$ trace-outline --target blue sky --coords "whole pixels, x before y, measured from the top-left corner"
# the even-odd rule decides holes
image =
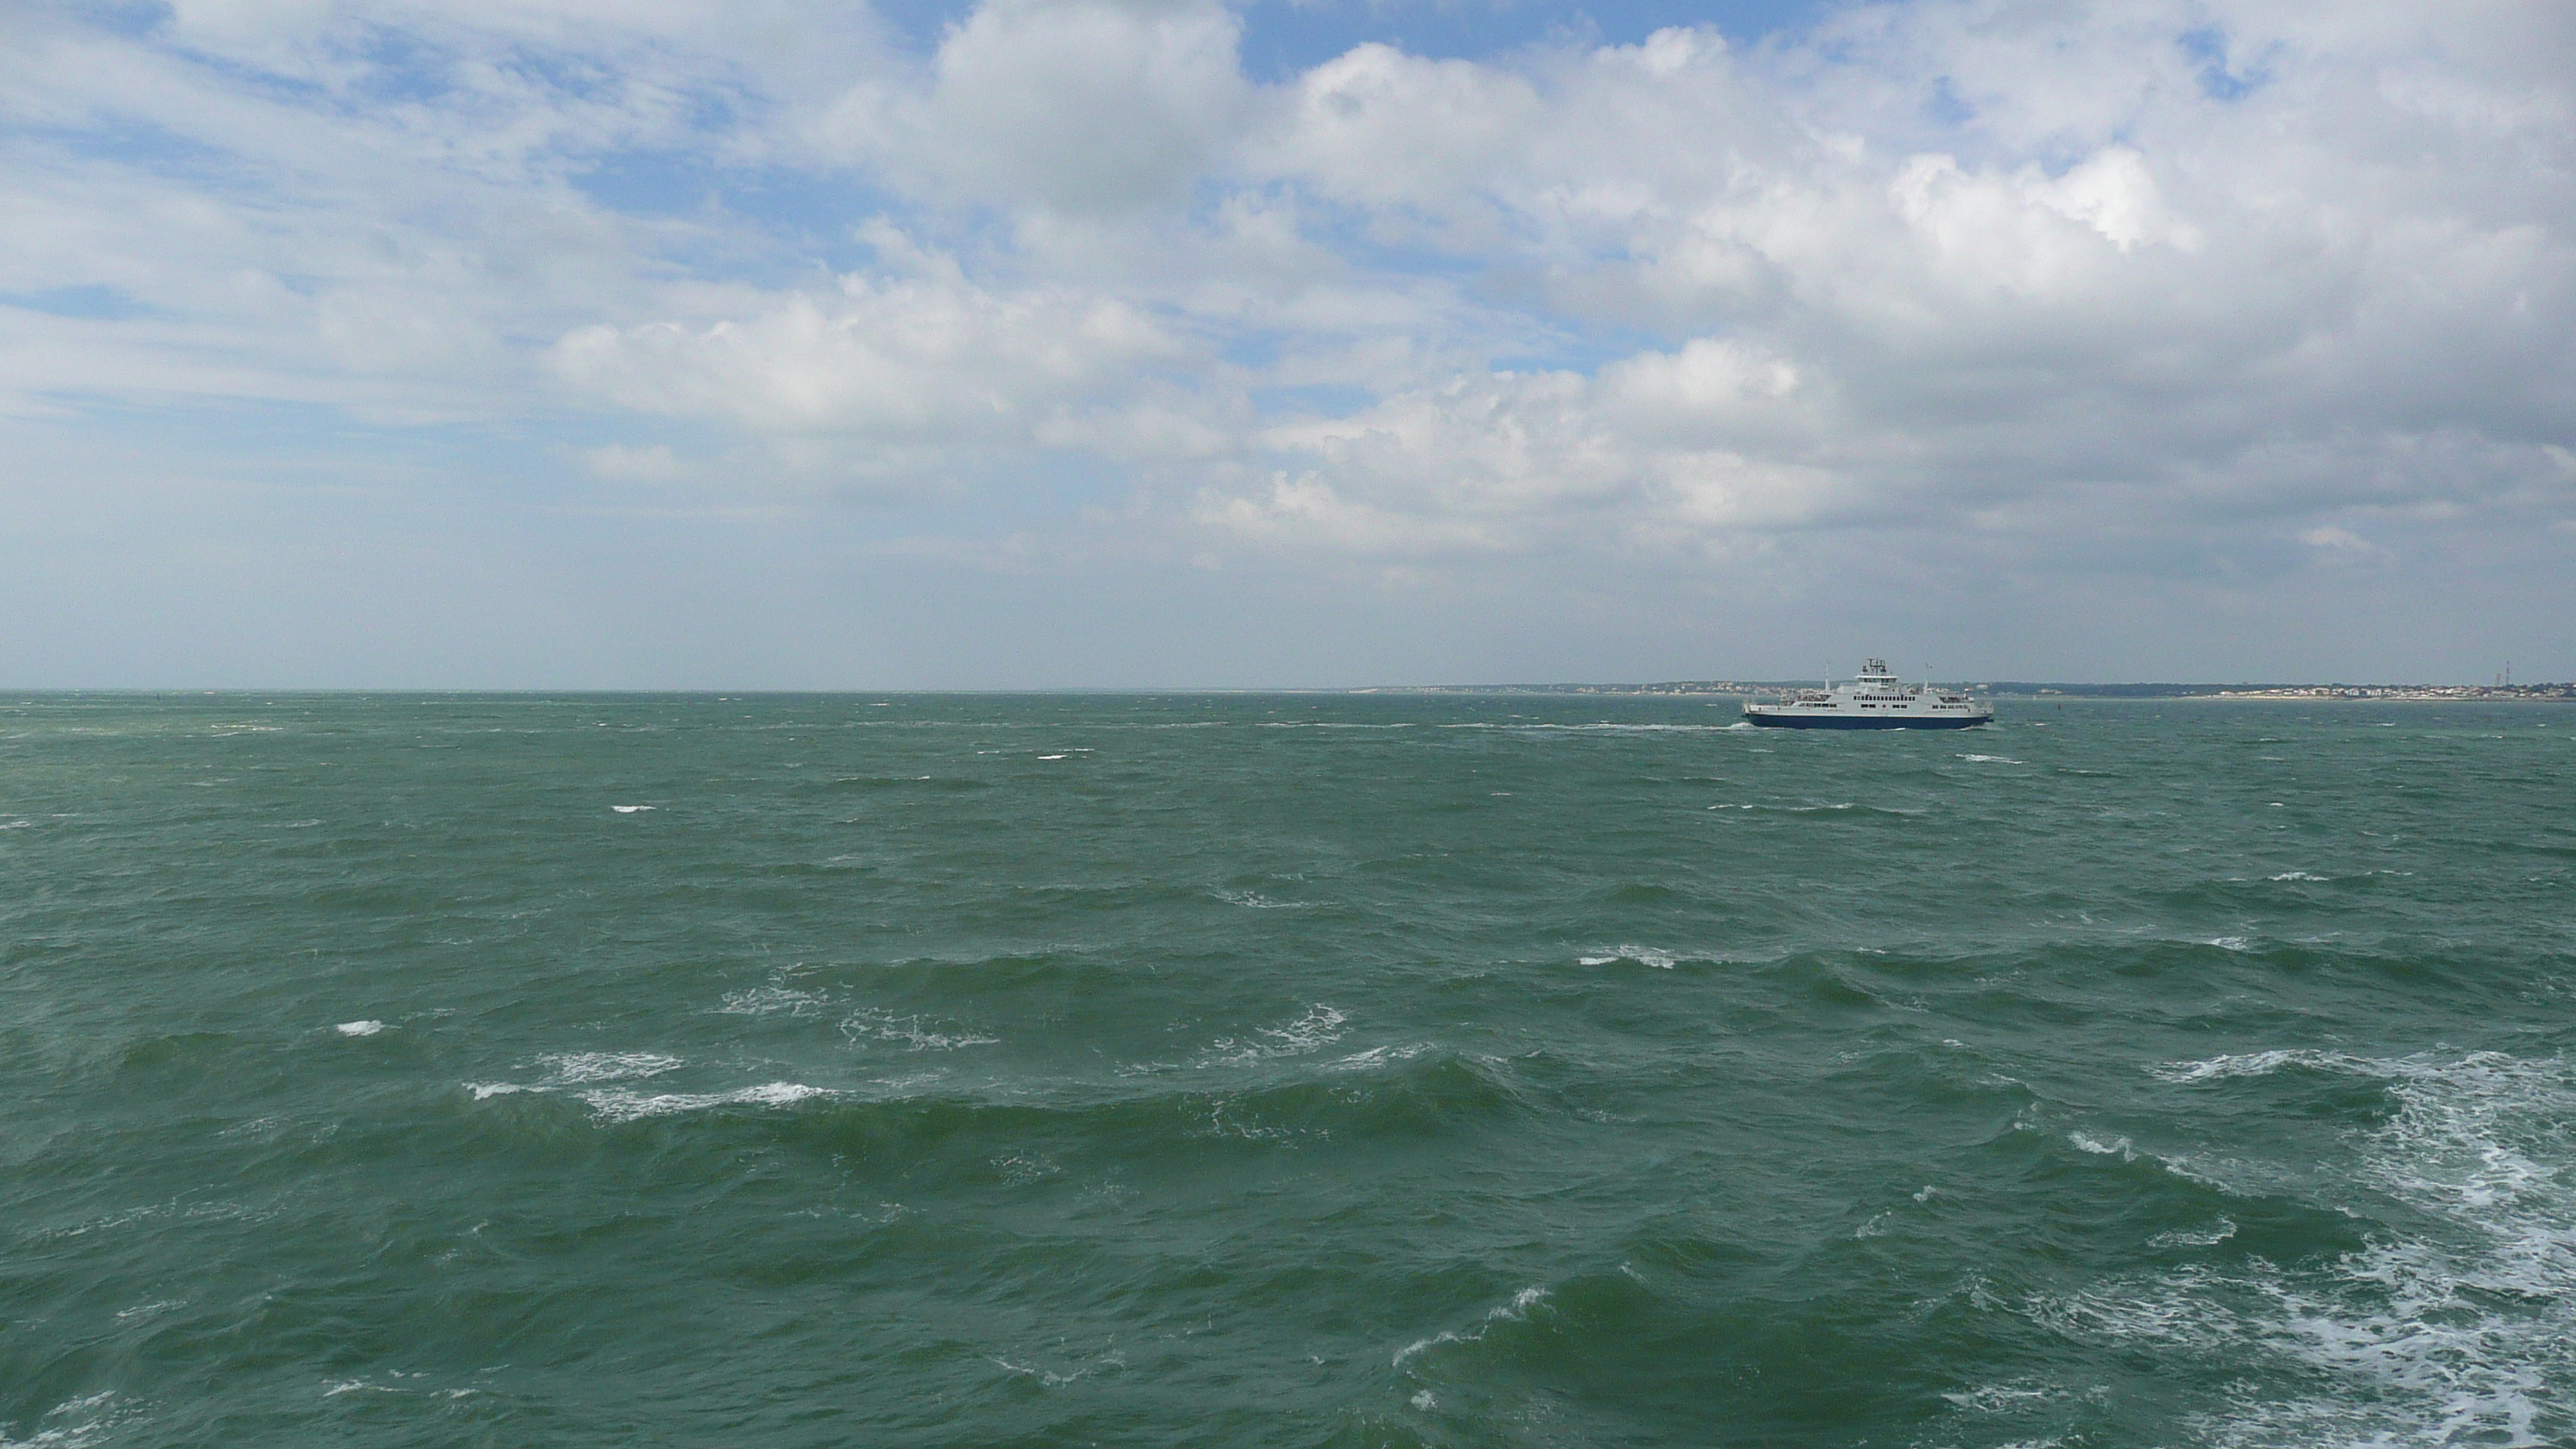
[[[181,0],[12,8],[0,23],[0,609],[0,686],[852,687],[1261,686],[1803,675],[1874,652],[1970,677],[2465,679],[2576,675],[2563,620],[2576,614],[2576,14],[2561,6],[2142,0],[1568,6],[1471,0],[991,0],[978,4],[532,0]]]

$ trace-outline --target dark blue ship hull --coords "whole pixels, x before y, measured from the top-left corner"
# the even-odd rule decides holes
[[[1980,726],[1990,722],[1990,716],[1970,718],[1824,715],[1799,716],[1748,713],[1745,718],[1755,726],[1806,729],[1956,729]]]

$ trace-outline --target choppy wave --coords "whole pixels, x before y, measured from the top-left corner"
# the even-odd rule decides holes
[[[1597,967],[1627,961],[1663,970],[1673,970],[1677,959],[1673,953],[1650,947],[1623,944],[1612,948],[1604,953],[1578,956],[1579,964],[1588,967]]]
[[[1704,808],[1711,810],[1729,810],[1800,817],[1913,819],[1930,813],[1923,808],[1885,806],[1853,801],[1788,804],[1758,802],[1710,805]]]
[[[525,1093],[547,1094],[593,1084],[662,1076],[687,1065],[681,1058],[660,1053],[596,1051],[542,1054],[535,1060],[550,1069],[536,1082],[466,1082],[467,1089],[477,1101],[494,1097]]]
[[[2499,1053],[2381,1058],[2303,1048],[2164,1063],[2154,1076],[2180,1087],[2206,1090],[2295,1068],[2349,1075],[2385,1085],[2398,1110],[2359,1141],[2348,1181],[2355,1190],[2385,1195],[2421,1217],[2422,1227],[2374,1229],[2361,1247],[2314,1266],[2250,1258],[2198,1260],[2034,1300],[2032,1318],[2075,1341],[2262,1370],[2202,1419],[2201,1437],[2218,1444],[2536,1445],[2561,1442],[2576,1423],[2552,1389],[2576,1377],[2576,1178],[2576,1073],[2564,1059],[2524,1060]],[[2159,1246],[2213,1247],[2235,1237],[2238,1225],[2222,1214],[2210,1228],[2166,1234]],[[2312,1388],[2285,1396],[2276,1387],[2297,1382]]]
[[[1275,900],[1252,891],[1221,889],[1214,892],[1216,897],[1229,903],[1251,909],[1296,909],[1309,908],[1313,903],[1293,900]]]
[[[1222,1066],[1243,1066],[1267,1060],[1310,1055],[1340,1040],[1346,1017],[1342,1012],[1326,1004],[1311,1005],[1296,1019],[1255,1028],[1248,1036],[1217,1038],[1191,1064],[1198,1069]]]
[[[1395,1351],[1390,1365],[1400,1369],[1411,1359],[1424,1352],[1444,1345],[1471,1342],[1481,1339],[1495,1324],[1524,1321],[1533,1309],[1546,1301],[1549,1292],[1544,1285],[1533,1285],[1517,1291],[1511,1299],[1492,1308],[1473,1327],[1456,1330],[1445,1329],[1414,1341]]]
[[[726,993],[718,1010],[725,1014],[755,1016],[785,1014],[796,1017],[817,1016],[829,1001],[824,992],[772,984]]]
[[[721,1092],[648,1094],[627,1089],[609,1088],[579,1093],[602,1119],[615,1123],[730,1106],[789,1106],[812,1099],[837,1095],[828,1089],[787,1081],[777,1081]]]
[[[678,1069],[686,1064],[679,1057],[649,1052],[594,1051],[544,1054],[537,1059],[552,1069],[543,1085],[553,1087],[658,1076]]]
[[[2090,704],[2008,737],[1782,735],[1671,700],[1492,700],[619,698],[299,699],[309,727],[251,700],[8,699],[1,980],[0,1434],[8,1445],[294,1442],[943,1443],[1916,1445],[1916,1449],[2334,1449],[2575,1443],[2576,948],[2558,746],[2479,718],[2393,733],[2255,712]],[[210,740],[191,720],[293,722],[276,740]],[[65,724],[158,718],[185,726],[72,734]]]
[[[149,1422],[142,1406],[113,1390],[103,1390],[63,1401],[42,1414],[28,1438],[12,1438],[5,1427],[0,1427],[0,1449],[88,1449],[91,1445],[111,1444],[125,1437],[123,1430]]]
[[[952,1051],[968,1047],[998,1044],[998,1037],[974,1031],[952,1022],[932,1021],[919,1014],[902,1014],[879,1008],[860,1008],[846,1017],[840,1025],[841,1034],[854,1045],[869,1043],[897,1044],[914,1051]]]

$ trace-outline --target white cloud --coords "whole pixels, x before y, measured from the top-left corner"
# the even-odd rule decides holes
[[[1040,427],[1072,409],[1133,388],[1138,371],[1183,358],[1185,345],[1142,311],[1114,298],[1046,286],[1003,293],[974,284],[946,257],[933,257],[915,275],[887,278],[850,274],[832,291],[800,291],[772,300],[754,315],[697,326],[668,322],[620,328],[602,324],[573,331],[555,346],[555,366],[576,385],[643,413],[728,419],[763,433],[837,435],[901,444],[1012,445],[1033,442]]]
[[[933,58],[916,72],[856,86],[815,122],[812,135],[826,154],[877,171],[929,197],[1088,211],[1113,210],[1182,195],[1245,120],[1252,93],[1236,62],[1239,22],[1229,10],[1206,0],[990,0],[947,33]]]
[[[914,54],[864,12],[794,0],[745,5],[509,0],[463,8],[387,0],[184,0],[141,36],[49,11],[3,21],[0,414],[62,421],[96,401],[329,406],[368,423],[478,426],[592,477],[631,483],[762,475],[684,460],[759,458],[949,498],[1007,471],[1022,498],[1062,489],[1061,529],[1126,530],[1120,552],[1210,558],[1753,559],[1805,537],[1879,529],[1932,559],[1966,548],[2026,571],[2056,556],[2162,578],[2344,558],[2441,569],[2478,530],[2545,536],[2576,513],[2576,353],[2576,20],[2538,0],[2456,8],[2292,0],[1919,0],[1836,11],[1816,34],[1734,46],[1709,29],[1445,60],[1371,43],[1264,86],[1240,62],[1257,13],[1201,0],[987,0]],[[544,442],[566,417],[622,436]]]

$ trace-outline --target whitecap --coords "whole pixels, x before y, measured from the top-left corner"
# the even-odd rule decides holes
[[[2265,877],[2270,882],[2327,882],[2328,877],[2299,870],[2292,870]]]
[[[610,808],[617,813],[624,814],[631,814],[654,810],[655,806],[638,804],[640,805],[612,805]]]
[[[122,1422],[131,1419],[136,1411],[123,1403],[115,1390],[107,1390],[67,1400],[44,1413],[40,1422],[60,1422],[67,1426],[40,1429],[30,1440],[12,1440],[0,1430],[0,1449],[87,1449],[104,1433],[112,1433]]]
[[[784,1013],[797,1017],[816,1015],[827,1000],[822,993],[772,985],[726,993],[718,1010],[722,1014],[750,1015],[757,1016]]]
[[[607,1088],[579,1094],[601,1118],[613,1122],[626,1122],[658,1116],[732,1105],[786,1106],[815,1097],[839,1095],[831,1090],[794,1082],[777,1081],[727,1092],[647,1094],[619,1088]]]
[[[656,1076],[675,1070],[685,1065],[681,1058],[651,1052],[579,1052],[541,1055],[538,1060],[553,1067],[547,1085],[564,1086]]]
[[[1272,1054],[1303,1055],[1339,1040],[1342,1034],[1339,1029],[1346,1019],[1343,1013],[1329,1005],[1318,1004],[1309,1006],[1297,1020],[1277,1026],[1256,1028],[1256,1033],[1271,1040]]]
[[[1035,1379],[1047,1387],[1054,1388],[1075,1382],[1098,1368],[1125,1368],[1127,1361],[1122,1353],[1111,1352],[1103,1354],[1078,1368],[1063,1372],[1044,1370],[1016,1363],[997,1355],[987,1355],[985,1360],[1010,1373]]]
[[[1431,1049],[1433,1044],[1422,1042],[1403,1045],[1380,1045],[1325,1064],[1323,1070],[1341,1072],[1363,1071],[1414,1058]]]
[[[1610,948],[1608,954],[1578,956],[1578,964],[1587,967],[1598,967],[1626,960],[1657,969],[1670,970],[1675,967],[1677,959],[1672,953],[1649,947],[1623,944]]]
[[[1273,900],[1251,891],[1236,891],[1221,889],[1214,891],[1215,897],[1229,903],[1252,909],[1292,909],[1309,907],[1311,903],[1300,901],[1283,901]]]
[[[2221,1214],[2211,1228],[2200,1230],[2173,1230],[2156,1234],[2148,1240],[2149,1245],[2156,1247],[2211,1246],[2234,1237],[2238,1230],[2234,1221]]]
[[[1391,1366],[1401,1368],[1407,1360],[1428,1349],[1443,1344],[1477,1341],[1494,1323],[1524,1320],[1531,1308],[1544,1301],[1549,1295],[1545,1287],[1534,1285],[1520,1290],[1506,1303],[1489,1310],[1475,1328],[1465,1331],[1444,1330],[1409,1344],[1395,1353]]]
[[[2021,764],[2022,761],[2008,757],[1982,754],[1964,754],[1958,757],[1964,761],[1975,762]]]
[[[869,1040],[902,1043],[912,1050],[955,1050],[964,1047],[997,1044],[999,1038],[964,1029],[941,1031],[926,1028],[920,1015],[902,1016],[877,1008],[861,1008],[845,1018],[840,1027],[843,1036],[854,1045]]]
[[[2552,1388],[2576,1373],[2576,1184],[2563,1169],[2576,1151],[2576,1068],[2563,1058],[2531,1060],[2494,1052],[2380,1058],[2287,1048],[2163,1064],[2153,1074],[2177,1084],[2266,1075],[2296,1065],[2385,1081],[2398,1110],[2354,1143],[2341,1190],[2385,1195],[2435,1228],[2385,1226],[2328,1263],[2289,1267],[2258,1256],[2122,1275],[2069,1294],[2035,1294],[2021,1309],[2030,1319],[2072,1340],[2172,1359],[2197,1358],[2247,1380],[2303,1386],[2278,1398],[2233,1395],[2203,1438],[2215,1443],[2538,1444],[2555,1440]],[[2158,1245],[2202,1245],[2225,1240],[2235,1225],[2223,1216],[2210,1228],[2158,1236]]]
[[[1999,1384],[1982,1386],[1970,1390],[1944,1393],[1940,1396],[1963,1411],[1979,1413],[1997,1413],[2018,1405],[2061,1397],[2063,1391],[2022,1379]]]
[[[1192,1065],[1197,1068],[1250,1065],[1261,1060],[1308,1055],[1341,1039],[1345,1014],[1327,1004],[1311,1004],[1298,1019],[1276,1025],[1255,1028],[1252,1038],[1219,1038]]]
[[[2069,1141],[2081,1150],[2095,1155],[2118,1155],[2125,1161],[2135,1161],[2138,1155],[2132,1147],[2130,1140],[2124,1136],[2107,1143],[2078,1130],[2068,1133]]]
[[[372,1036],[386,1030],[386,1023],[380,1020],[362,1019],[335,1024],[335,1030],[342,1035],[355,1038]]]
[[[2185,1083],[2235,1077],[2263,1076],[2290,1064],[2340,1071],[2369,1073],[2374,1070],[2367,1060],[2346,1054],[2305,1049],[2288,1049],[2238,1054],[2224,1054],[2200,1061],[2169,1062],[2148,1068],[2150,1074],[2168,1082]]]

